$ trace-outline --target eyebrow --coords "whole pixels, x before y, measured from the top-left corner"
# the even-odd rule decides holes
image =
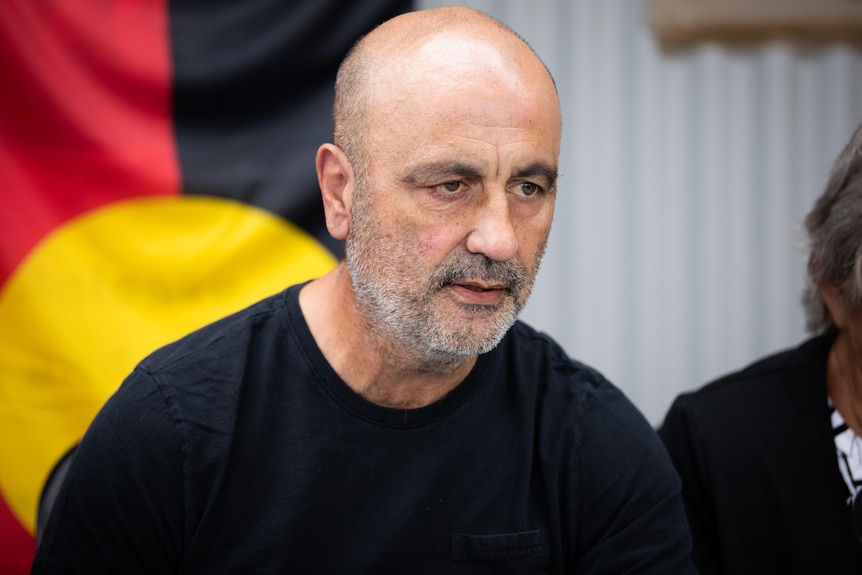
[[[435,183],[447,180],[453,178],[475,178],[481,176],[481,171],[478,167],[459,161],[444,161],[444,162],[424,164],[414,168],[402,179],[407,183],[418,185],[425,185],[429,183]]]
[[[558,177],[558,171],[555,166],[542,162],[535,162],[523,168],[514,170],[513,177],[518,178],[538,177],[543,178],[547,181],[548,187],[550,189],[555,187]]]
[[[416,185],[423,185],[433,182],[439,182],[454,178],[474,178],[482,176],[482,170],[476,166],[459,161],[445,161],[420,165],[414,168],[403,178],[404,182]],[[549,189],[555,187],[558,176],[558,171],[556,166],[542,162],[535,162],[522,168],[517,169],[512,173],[512,178],[524,178],[539,177],[545,179]]]

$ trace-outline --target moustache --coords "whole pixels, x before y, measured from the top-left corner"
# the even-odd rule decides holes
[[[524,266],[512,261],[499,261],[493,260],[482,254],[460,254],[452,259],[455,261],[445,262],[439,266],[433,275],[431,284],[440,289],[452,284],[461,283],[468,280],[476,280],[486,283],[501,283],[509,294],[515,294],[521,291],[527,283],[527,271]]]

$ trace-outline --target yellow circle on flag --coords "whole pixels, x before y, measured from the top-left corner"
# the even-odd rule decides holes
[[[296,283],[322,275],[336,265],[335,257],[305,232],[266,211],[228,200],[190,196],[158,196],[113,203],[72,220],[45,238],[21,264],[0,291],[0,491],[21,523],[33,534],[42,486],[59,458],[80,439],[93,417],[134,366],[153,350],[197,328]]]

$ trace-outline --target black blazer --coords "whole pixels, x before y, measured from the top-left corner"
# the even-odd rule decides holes
[[[811,339],[796,348],[767,357],[738,372],[724,376],[697,391],[680,395],[674,402],[659,432],[683,481],[683,494],[694,541],[694,558],[702,574],[832,574],[862,574],[862,545],[853,527],[847,503],[848,490],[839,471],[827,404],[826,361],[835,333],[830,331]]]

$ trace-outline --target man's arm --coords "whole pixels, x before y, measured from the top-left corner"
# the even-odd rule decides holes
[[[168,407],[153,377],[137,369],[100,411],[82,440],[47,524],[30,573],[146,574],[173,573],[179,563],[184,532],[183,502],[184,498],[183,463],[180,439]]]

